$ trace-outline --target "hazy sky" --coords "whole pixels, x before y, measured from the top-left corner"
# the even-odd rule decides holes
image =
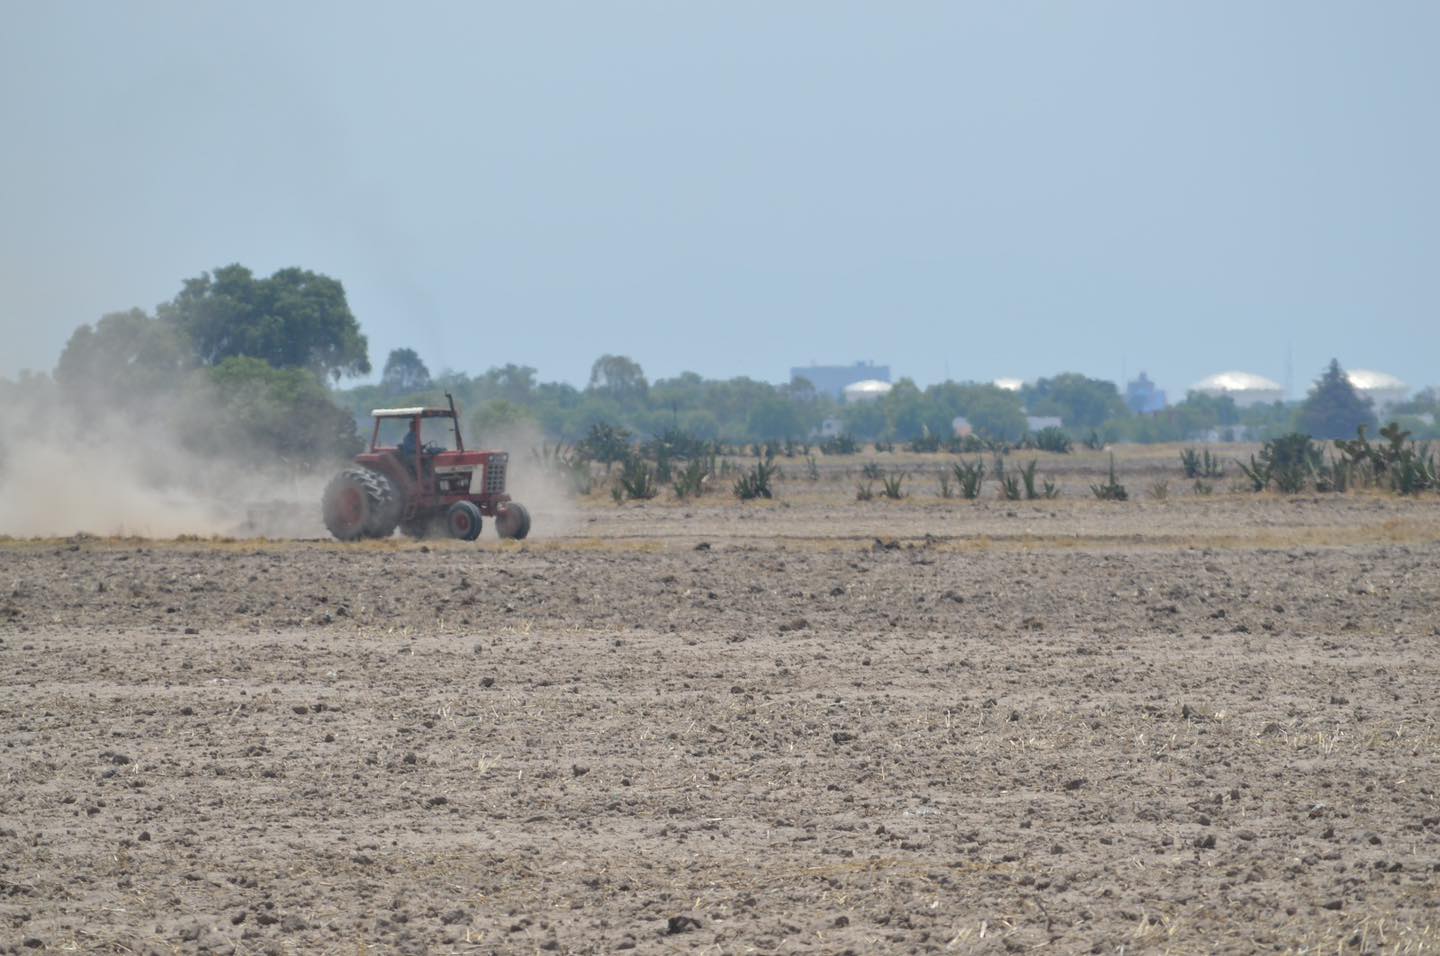
[[[477,372],[506,361],[535,366],[543,379],[585,383],[592,360],[605,351],[633,356],[653,379],[685,371],[783,381],[792,365],[873,359],[921,382],[1080,372],[1114,380],[1143,368],[1176,398],[1204,374],[1236,367],[1284,381],[1288,349],[1300,392],[1329,359],[1395,373],[1416,387],[1440,380],[1440,2],[904,3],[370,3],[0,2],[0,375],[52,367],[70,331],[105,312],[169,300],[186,277],[236,261],[264,274],[293,264],[341,279],[379,367],[391,347],[413,346],[431,366]]]

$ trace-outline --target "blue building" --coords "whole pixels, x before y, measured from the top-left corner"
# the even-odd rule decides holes
[[[1125,399],[1127,405],[1135,414],[1150,414],[1163,410],[1168,404],[1166,394],[1163,390],[1157,388],[1143,370],[1137,378],[1127,384]]]

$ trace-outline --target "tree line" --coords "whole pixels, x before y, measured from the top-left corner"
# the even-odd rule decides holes
[[[367,341],[336,279],[292,267],[261,278],[236,263],[184,281],[175,297],[149,313],[138,309],[108,314],[72,333],[51,377],[28,375],[15,382],[0,379],[0,397],[56,390],[59,399],[81,411],[118,413],[170,423],[195,450],[220,454],[235,449],[265,453],[302,467],[350,455],[362,444],[358,427],[376,406],[440,403],[448,391],[464,409],[471,440],[502,439],[521,431],[575,444],[601,426],[638,436],[685,435],[701,441],[741,443],[807,440],[827,426],[856,441],[920,442],[950,439],[956,418],[963,418],[978,437],[1010,444],[1026,438],[1027,415],[1059,417],[1070,438],[1108,443],[1182,441],[1227,428],[1260,440],[1299,431],[1320,438],[1348,438],[1362,425],[1375,429],[1375,411],[1350,387],[1337,361],[1324,370],[1304,402],[1238,408],[1230,398],[1196,394],[1156,414],[1136,414],[1128,408],[1114,383],[1067,371],[1009,391],[989,383],[947,381],[922,388],[905,377],[878,399],[844,404],[801,378],[779,385],[742,377],[709,380],[693,372],[649,381],[638,361],[610,353],[596,359],[585,387],[540,380],[534,367],[506,363],[476,374],[446,370],[434,375],[413,348],[392,350],[376,383],[340,388],[341,380],[370,373]],[[1403,426],[1422,438],[1440,433],[1417,415],[1440,413],[1440,398],[1432,388],[1398,409]]]
[[[1377,413],[1350,385],[1337,361],[1329,363],[1304,401],[1239,407],[1231,397],[1192,392],[1182,401],[1157,413],[1138,414],[1127,406],[1114,383],[1067,372],[1010,390],[986,383],[946,381],[923,388],[903,377],[884,396],[863,402],[841,403],[802,378],[779,386],[742,377],[726,380],[705,379],[692,372],[648,382],[640,365],[626,356],[604,355],[595,361],[586,388],[539,381],[535,368],[507,364],[474,376],[449,371],[433,377],[413,349],[392,351],[380,382],[336,393],[359,418],[378,405],[436,402],[448,391],[469,410],[470,430],[479,437],[508,435],[527,427],[554,441],[577,443],[600,425],[622,428],[639,437],[678,433],[704,441],[738,444],[813,439],[825,423],[857,441],[917,443],[951,438],[955,420],[963,417],[977,437],[1010,444],[1024,440],[1029,431],[1027,416],[1059,417],[1073,441],[1154,443],[1190,441],[1203,434],[1264,440],[1299,431],[1320,438],[1352,438],[1361,424],[1375,432]],[[1440,436],[1440,429],[1417,416],[1440,412],[1440,397],[1433,388],[1393,411],[1405,428],[1420,437]]]

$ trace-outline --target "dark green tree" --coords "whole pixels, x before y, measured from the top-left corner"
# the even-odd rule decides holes
[[[867,440],[885,437],[889,426],[885,406],[880,399],[862,399],[845,403],[840,410],[840,417],[844,431],[856,437]]]
[[[186,337],[199,363],[212,367],[228,358],[242,356],[260,359],[275,368],[303,368],[336,378],[369,373],[367,341],[349,307],[340,281],[298,268],[281,269],[267,279],[256,279],[248,268],[233,264],[185,281],[181,292],[170,302],[159,307],[156,314]]]
[[[1376,417],[1370,402],[1358,394],[1335,358],[1331,363],[1313,386],[1301,406],[1297,418],[1297,430],[1315,438],[1338,439],[1354,437],[1359,426],[1364,425],[1373,432],[1376,425]]]
[[[195,374],[207,383],[216,402],[197,402],[203,421],[179,425],[183,441],[199,450],[245,458],[270,455],[275,460],[304,469],[353,455],[361,446],[353,416],[333,403],[324,382],[306,369],[277,369],[257,358],[233,357]]]
[[[928,388],[925,393],[929,406],[928,426],[932,434],[947,436],[952,434],[954,417],[964,417],[979,436],[1014,442],[1026,432],[1026,418],[1019,394],[988,383],[959,383],[948,381]]]
[[[1397,414],[1404,415],[1419,415],[1428,414],[1432,416],[1440,415],[1440,387],[1430,386],[1416,393],[1408,400],[1392,406],[1391,410]]]
[[[806,420],[804,405],[776,395],[762,400],[753,406],[748,414],[747,429],[749,436],[759,441],[797,439],[804,438],[810,429]]]
[[[788,385],[779,387],[790,399],[803,402],[818,402],[819,394],[813,383],[807,378],[803,376],[794,376]]]
[[[1184,400],[1174,407],[1179,411],[1187,426],[1194,430],[1240,424],[1241,414],[1231,395],[1212,395],[1204,392],[1190,391]]]
[[[423,391],[431,387],[431,377],[428,368],[416,352],[410,348],[392,349],[387,359],[382,373],[381,384],[386,393],[392,395],[399,395]]]
[[[56,381],[72,399],[110,405],[123,404],[173,388],[196,363],[186,344],[170,326],[146,315],[141,309],[106,314],[94,326],[82,325],[72,334],[60,356],[54,375]]]
[[[488,400],[480,405],[470,417],[467,434],[471,443],[476,447],[503,447],[504,443],[520,440],[520,433],[536,421],[534,414],[528,407],[516,404],[502,398]]]
[[[612,464],[629,456],[631,449],[631,434],[628,430],[605,423],[597,423],[592,425],[587,435],[577,446],[580,453],[593,460],[603,462],[607,467],[607,472]]]
[[[648,390],[648,385],[640,365],[628,357],[606,354],[597,359],[592,366],[588,391],[608,397],[623,405],[638,404],[645,400]]]
[[[879,401],[885,409],[888,436],[900,440],[913,440],[925,433],[927,404],[924,395],[911,378],[901,378]],[[949,435],[948,429],[941,434]]]
[[[1031,415],[1059,416],[1064,426],[1070,429],[1097,429],[1111,419],[1125,417],[1129,411],[1115,384],[1111,382],[1087,377],[1077,373],[1063,373],[1052,378],[1043,378],[1023,389],[1022,394]]]
[[[532,402],[536,384],[536,368],[508,363],[502,367],[493,367],[488,370],[477,380],[477,385],[482,393],[488,398],[497,398],[516,404],[526,404]]]

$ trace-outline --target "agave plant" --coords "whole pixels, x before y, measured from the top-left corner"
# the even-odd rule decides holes
[[[736,497],[742,500],[751,500],[761,498],[769,499],[774,497],[771,482],[780,475],[780,467],[767,458],[760,460],[746,473],[736,480],[733,491]]]
[[[898,471],[883,477],[881,483],[884,496],[895,501],[901,499],[905,496],[902,486],[909,473],[902,471]]]
[[[1043,451],[1058,453],[1071,453],[1073,446],[1073,440],[1063,429],[1053,426],[1048,426],[1034,433],[1033,441],[1036,448]]]
[[[1212,454],[1208,449],[1198,452],[1192,448],[1185,448],[1180,453],[1182,468],[1187,479],[1217,478],[1223,477],[1223,471],[1219,457]]]
[[[942,469],[938,475],[938,484],[941,497],[945,499],[949,499],[953,497],[955,489],[954,484],[954,479],[951,471]]]
[[[963,461],[952,463],[951,469],[963,498],[972,500],[978,497],[986,471],[983,461],[977,461],[973,463],[967,463]]]
[[[1091,489],[1096,498],[1102,500],[1123,501],[1128,499],[1128,493],[1124,485],[1118,482],[1115,467],[1114,453],[1110,457],[1109,469],[1107,482],[1103,485],[1092,485]]]
[[[619,486],[627,498],[634,500],[647,500],[656,497],[659,492],[656,480],[656,474],[649,464],[637,455],[631,455],[625,459],[619,479]]]
[[[677,497],[682,500],[692,497],[699,497],[703,492],[705,484],[709,477],[704,460],[696,458],[692,460],[676,474],[672,487]]]

